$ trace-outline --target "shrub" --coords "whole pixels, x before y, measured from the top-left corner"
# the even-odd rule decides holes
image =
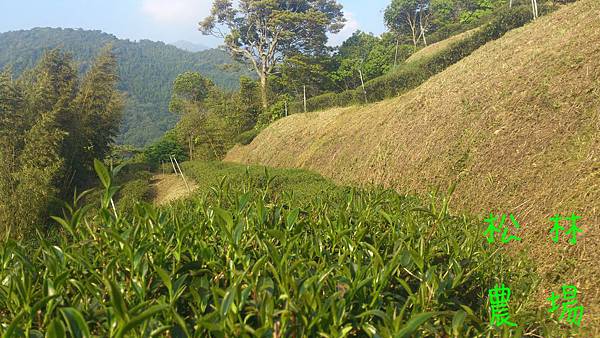
[[[135,205],[140,202],[147,202],[151,200],[152,196],[151,181],[153,174],[147,171],[138,171],[134,177],[129,177],[127,181],[123,182],[120,190],[116,197],[118,209],[123,212],[130,213],[134,210]]]
[[[251,143],[254,139],[260,132],[260,130],[256,129],[253,129],[246,131],[237,136],[236,141],[238,143],[243,145],[247,145]]]
[[[187,155],[184,148],[177,142],[174,136],[167,134],[161,139],[157,142],[148,147],[144,151],[145,159],[154,169],[158,167],[162,162],[169,162],[172,155],[180,162],[187,160]]]

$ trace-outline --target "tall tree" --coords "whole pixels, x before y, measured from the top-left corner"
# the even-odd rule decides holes
[[[342,29],[345,21],[342,11],[342,6],[335,0],[239,0],[235,6],[233,0],[214,0],[211,14],[200,23],[200,30],[203,34],[216,36],[224,39],[227,48],[234,57],[250,63],[260,79],[261,93],[261,101],[263,109],[268,108],[268,77],[276,71],[276,67],[288,56],[297,54],[314,55],[321,53],[326,49],[327,33],[337,33]],[[227,29],[227,33],[223,32],[222,28]]]
[[[12,227],[16,234],[23,235],[31,226],[42,223],[49,210],[50,203],[59,190],[58,180],[62,177],[63,162],[60,153],[65,133],[59,126],[58,117],[65,114],[66,99],[63,95],[70,93],[69,85],[60,84],[53,81],[71,81],[70,77],[63,77],[67,72],[61,57],[55,58],[58,54],[46,56],[38,68],[40,72],[36,81],[30,82],[28,86],[21,86],[12,80],[9,72],[0,73],[0,200],[0,227],[4,231]]]
[[[169,108],[172,113],[182,115],[182,116],[176,127],[177,135],[187,146],[189,158],[193,160],[196,141],[197,137],[211,138],[207,131],[206,122],[210,113],[205,105],[205,101],[210,97],[216,95],[217,89],[212,82],[197,72],[186,72],[179,75],[174,82],[172,95]]]
[[[422,0],[393,0],[389,6],[386,9],[384,13],[384,18],[386,26],[392,31],[400,35],[403,34],[409,34],[412,38],[413,45],[416,47],[418,42],[419,34],[419,10],[422,5]]]
[[[15,203],[14,193],[18,183],[14,174],[18,169],[17,157],[23,146],[23,120],[22,112],[23,98],[21,95],[22,91],[17,87],[12,79],[12,75],[9,70],[5,70],[0,75],[0,201],[0,232],[5,233],[11,224]]]
[[[104,158],[121,121],[121,96],[117,90],[116,61],[108,49],[95,60],[81,84],[70,55],[54,50],[46,53],[35,68],[26,72],[17,80],[13,80],[9,71],[0,74],[0,202],[0,226],[13,225],[17,235],[21,235],[33,226],[43,224],[55,198],[68,195],[76,188],[86,188],[94,158]]]
[[[209,95],[210,90],[214,88],[214,84],[208,79],[204,77],[198,72],[186,72],[177,76],[173,84],[173,88],[171,100],[169,105],[169,109],[172,113],[181,114],[185,114],[189,108],[189,104],[200,105]]]
[[[83,79],[76,98],[74,111],[79,122],[78,130],[72,132],[70,144],[78,147],[74,157],[72,153],[64,154],[69,163],[69,167],[73,169],[79,179],[78,185],[85,184],[93,173],[93,159],[104,159],[110,150],[110,146],[113,142],[119,130],[124,104],[123,95],[116,89],[119,79],[117,69],[117,62],[111,46],[106,46],[100,53]]]
[[[25,146],[18,159],[20,170],[13,173],[15,179],[18,183],[15,190],[14,202],[12,213],[15,218],[20,220],[22,226],[32,227],[38,225],[48,217],[52,201],[60,191],[58,181],[61,177],[64,162],[61,155],[61,143],[66,135],[60,128],[57,122],[57,111],[42,114],[25,136]]]

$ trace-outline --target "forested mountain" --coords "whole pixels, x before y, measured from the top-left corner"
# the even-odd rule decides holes
[[[184,40],[180,40],[169,44],[186,51],[193,52],[199,52],[204,51],[210,49],[210,48],[206,46],[201,44],[197,44],[189,41]]]
[[[118,138],[120,143],[142,146],[161,136],[164,132],[175,125],[177,117],[167,111],[170,97],[172,84],[177,75],[186,71],[197,71],[212,80],[219,86],[225,89],[236,89],[239,85],[239,77],[248,73],[244,66],[226,67],[234,62],[224,51],[213,49],[195,53],[188,52],[164,43],[144,40],[138,42],[119,39],[112,35],[101,32],[78,29],[44,28],[0,33],[0,68],[11,65],[14,74],[20,74],[23,70],[34,66],[46,50],[57,48],[72,53],[81,71],[85,71],[104,45],[111,43],[118,61],[120,80],[119,89],[127,93],[127,101],[121,129]]]

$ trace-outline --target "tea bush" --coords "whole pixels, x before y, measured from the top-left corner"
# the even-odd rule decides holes
[[[54,219],[65,229],[57,244],[50,244],[43,238],[32,253],[22,243],[6,238],[0,247],[0,333],[5,337],[59,337],[122,336],[225,337],[470,337],[500,334],[518,336],[524,332],[546,335],[550,327],[539,313],[531,310],[529,297],[536,283],[535,274],[524,260],[507,257],[496,246],[488,246],[481,234],[480,222],[468,218],[448,215],[447,202],[424,204],[416,198],[380,189],[360,190],[335,186],[321,178],[315,185],[306,182],[316,174],[297,171],[288,176],[285,172],[220,164],[187,163],[185,171],[213,172],[203,176],[208,182],[228,171],[231,175],[197,196],[160,209],[140,202],[131,215],[123,216],[110,207],[117,190],[112,173],[97,162],[96,168],[104,188],[98,206],[82,205],[76,198],[63,217]],[[512,288],[511,319],[521,326],[502,332],[487,324],[487,290],[497,283],[504,283]],[[306,195],[299,199],[292,187],[299,187],[304,183]]]

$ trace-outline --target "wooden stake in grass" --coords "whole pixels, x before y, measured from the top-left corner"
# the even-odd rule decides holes
[[[306,91],[306,87],[304,84],[303,88],[304,92],[304,113],[308,112],[307,111],[307,106]]]
[[[184,174],[183,173],[179,164],[175,156],[172,156],[172,158],[176,165],[179,170],[179,174],[180,174],[188,191],[191,192],[190,186],[189,186]]]
[[[363,76],[362,71],[361,69],[357,70],[359,71],[360,78],[363,91],[363,92],[365,103],[368,103],[367,95],[364,83],[364,79]]]
[[[539,17],[538,13],[538,9],[537,0],[531,0],[532,4],[533,19],[535,20]]]
[[[177,175],[178,173],[173,160],[173,155],[170,155],[170,160],[175,174]]]

